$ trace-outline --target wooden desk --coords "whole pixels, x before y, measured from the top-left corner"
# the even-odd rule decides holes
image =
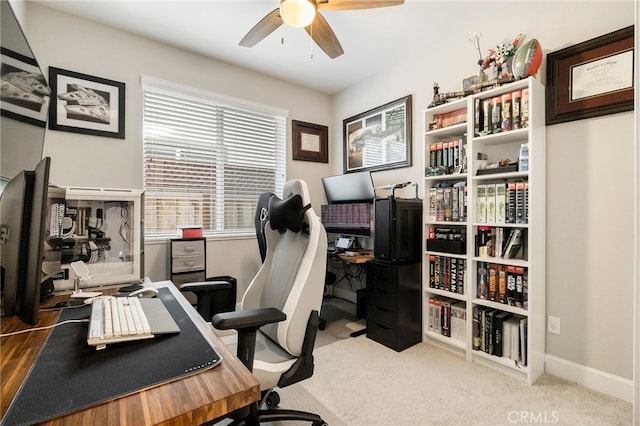
[[[366,263],[374,259],[374,255],[372,251],[368,250],[363,250],[361,251],[347,251],[343,253],[340,253],[336,256],[342,261],[349,264],[361,264]]]
[[[155,387],[52,420],[46,424],[56,425],[117,424],[125,425],[158,424],[193,425],[221,417],[260,399],[260,390],[258,381],[226,347],[214,333],[210,325],[205,322],[169,280],[153,284],[158,287],[168,287],[193,321],[222,357],[222,362],[212,369],[162,385]],[[0,344],[0,414],[4,417],[12,400],[26,377],[50,330],[42,330],[2,338]],[[14,317],[2,318],[1,330],[2,334],[31,327]],[[41,311],[38,326],[55,324],[59,312]],[[62,383],[60,390],[65,391]]]

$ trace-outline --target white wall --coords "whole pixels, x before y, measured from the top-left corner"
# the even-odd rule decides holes
[[[137,36],[32,3],[27,3],[26,34],[36,57],[46,75],[51,66],[126,83],[126,136],[124,140],[51,130],[47,130],[43,154],[52,157],[51,181],[58,185],[119,188],[142,188],[142,91],[139,77],[143,74],[287,110],[290,118],[325,125],[331,125],[330,99],[327,95]],[[261,264],[255,239],[211,242],[207,244],[208,257],[207,268],[208,275],[229,275],[237,277],[241,293]],[[320,178],[331,173],[329,164],[292,161],[291,144],[287,143],[287,178],[304,178],[309,186],[314,207],[318,213],[324,196]],[[145,273],[154,280],[168,279],[168,244],[147,244],[145,248]]]
[[[547,314],[561,318],[561,336],[547,334],[546,351],[548,355],[613,376],[625,398],[630,399],[632,373],[633,261],[633,148],[634,117],[631,112],[547,127]],[[609,2],[495,2],[459,3],[428,2],[424,9],[424,23],[429,25],[440,18],[454,29],[444,32],[438,43],[425,43],[422,55],[399,64],[336,95],[333,100],[333,139],[339,141],[339,124],[346,118],[408,94],[414,94],[413,133],[413,167],[373,173],[375,185],[411,180],[422,184],[423,112],[432,99],[433,82],[439,82],[442,93],[460,90],[462,79],[477,72],[477,56],[469,40],[474,32],[481,34],[480,44],[484,52],[502,42],[510,41],[520,32],[539,40],[546,53],[634,24],[634,2]],[[342,151],[335,149],[330,160],[337,173],[342,169]],[[545,64],[537,76],[545,83]]]

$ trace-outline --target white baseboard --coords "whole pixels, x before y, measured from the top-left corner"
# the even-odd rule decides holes
[[[545,356],[545,372],[557,377],[573,382],[594,390],[620,399],[629,402],[633,402],[633,381],[608,373],[578,364],[547,354]]]

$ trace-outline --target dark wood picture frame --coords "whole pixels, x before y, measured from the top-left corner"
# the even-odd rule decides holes
[[[321,125],[294,120],[292,120],[292,128],[293,160],[309,161],[316,162],[328,163],[328,126]]]
[[[53,67],[49,67],[49,82],[52,93],[52,97],[49,112],[49,129],[121,139],[125,139],[125,83]]]
[[[391,169],[411,166],[412,160],[412,95],[408,95],[378,107],[343,120],[343,160],[345,173],[354,172]]]
[[[0,115],[39,127],[45,128],[47,119],[50,99],[50,89],[41,72],[37,61],[33,58],[18,53],[1,46],[0,51],[1,57],[0,76],[7,84],[7,88],[3,87],[3,93],[0,99]]]
[[[546,124],[548,125],[633,110],[634,106],[634,27],[630,26],[593,39],[547,54],[546,95]]]

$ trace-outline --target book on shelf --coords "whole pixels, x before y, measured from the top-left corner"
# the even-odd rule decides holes
[[[462,181],[454,184],[454,188],[456,188],[458,192],[458,218],[461,222],[467,220],[467,187],[466,182]]]
[[[505,352],[504,356],[512,360],[517,361],[521,361],[520,352],[520,319],[514,315],[506,320],[503,325],[504,328],[509,330],[504,332],[505,336],[503,348],[503,352]],[[504,350],[507,343],[510,349]],[[508,341],[506,338],[507,334],[509,337]],[[508,357],[506,354],[508,352]]]
[[[502,132],[509,131],[513,129],[512,122],[512,93],[504,93],[501,98],[502,107],[501,128]]]
[[[484,319],[483,324],[484,330],[484,342],[483,351],[489,354],[494,354],[494,317],[499,311],[492,309],[483,310],[484,314]]]
[[[496,191],[495,184],[485,184],[486,212],[486,223],[493,224],[496,222]]]
[[[525,272],[526,268],[517,266],[515,267],[516,287],[516,293],[515,306],[520,308],[524,308],[524,296],[525,276]]]
[[[472,350],[481,350],[482,334],[482,329],[481,325],[482,319],[482,313],[483,309],[478,306],[473,306],[472,313]]]
[[[521,90],[517,90],[512,93],[512,126],[513,130],[521,128],[520,120],[521,118]]]
[[[447,337],[451,337],[451,301],[448,299],[441,299],[441,334]]]
[[[518,167],[518,171],[521,172],[525,172],[529,170],[529,147],[528,143],[522,143],[519,150]]]
[[[506,269],[507,277],[507,289],[506,304],[512,306],[516,306],[516,267],[512,265],[507,265]]]
[[[491,133],[499,133],[503,130],[501,129],[502,101],[501,96],[496,96],[491,99]]]
[[[458,291],[457,286],[458,288],[458,282],[457,278],[458,278],[457,272],[458,264],[458,258],[449,258],[448,268],[449,268],[448,272],[449,276],[449,285],[450,283],[449,291],[453,293],[457,293]]]
[[[451,305],[451,310],[452,338],[461,342],[466,342],[466,316],[467,318],[465,303],[461,301],[460,302],[456,302]]]
[[[498,224],[502,224],[506,222],[506,212],[507,200],[506,196],[507,190],[505,183],[495,183],[496,213],[495,222]]]
[[[497,270],[498,278],[498,294],[497,301],[504,304],[506,303],[507,283],[506,266],[501,264],[497,265],[498,271]]]
[[[429,287],[432,288],[436,288],[435,273],[436,256],[434,255],[430,255],[429,258]],[[514,285],[515,287],[515,283],[514,281]]]
[[[529,121],[529,90],[530,89],[526,88],[521,90],[520,113],[520,128],[524,128],[528,127]]]
[[[524,242],[524,231],[519,228],[513,228],[510,232],[505,245],[502,253],[502,257],[506,259],[510,259],[517,258],[523,246]]]
[[[504,323],[507,319],[511,317],[511,314],[507,312],[502,311],[494,315],[494,322],[493,327],[494,335],[493,352],[492,354],[497,356],[502,357],[504,353]]]
[[[498,265],[494,263],[488,263],[487,266],[488,272],[489,288],[488,292],[489,300],[493,301],[497,301],[498,295]]]
[[[482,129],[479,134],[480,136],[490,134],[492,131],[492,120],[491,116],[492,112],[491,107],[491,99],[484,99],[482,102],[482,120],[483,124]]]
[[[487,219],[487,214],[486,205],[487,201],[486,196],[486,185],[478,185],[476,191],[477,192],[476,203],[477,212],[476,221],[479,223],[486,223]]]
[[[457,291],[458,294],[464,294],[466,285],[466,274],[467,260],[459,258],[458,261],[457,275],[458,273],[457,282],[458,282]]]
[[[516,223],[516,181],[509,181],[507,184],[507,206],[506,210],[507,216],[507,223]]]
[[[481,261],[477,263],[477,298],[487,300],[488,298],[488,271],[486,262]]]
[[[438,129],[448,127],[457,124],[462,123],[467,121],[467,111],[466,107],[461,109],[457,110],[439,114],[435,114],[434,118],[435,124],[434,129]]]
[[[527,343],[528,327],[528,317],[524,317],[520,319],[519,327],[520,325],[520,360],[524,365],[528,365],[527,353],[528,347]]]
[[[429,331],[439,334],[443,333],[442,332],[441,321],[442,309],[441,302],[441,298],[433,297],[429,299],[429,322],[428,327]]]

